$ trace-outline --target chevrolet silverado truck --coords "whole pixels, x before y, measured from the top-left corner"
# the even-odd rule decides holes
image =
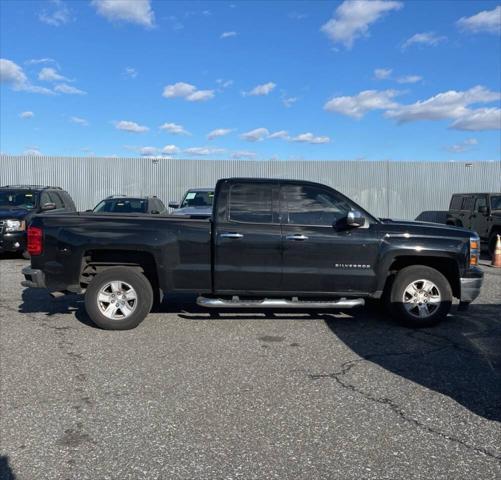
[[[208,219],[186,218],[172,216],[116,215],[112,217],[94,213],[36,215],[28,228],[28,248],[31,255],[31,266],[24,269],[23,286],[45,288],[55,295],[68,292],[85,294],[85,308],[90,318],[101,328],[120,330],[137,327],[164,293],[187,292],[198,294],[197,304],[210,308],[286,308],[316,310],[362,306],[367,299],[384,301],[395,317],[414,327],[431,326],[447,316],[454,296],[465,306],[479,295],[484,273],[477,266],[480,246],[478,234],[465,229],[443,225],[378,219],[336,190],[320,184],[304,181],[234,178],[220,180],[216,185],[212,217]]]

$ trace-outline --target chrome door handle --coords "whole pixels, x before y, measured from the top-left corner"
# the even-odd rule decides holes
[[[219,234],[220,238],[239,239],[244,237],[244,235],[239,233],[231,232],[225,232],[227,233],[223,233]]]
[[[286,236],[286,240],[288,240],[301,241],[308,240],[309,237],[301,234],[297,234],[295,235],[290,235]]]

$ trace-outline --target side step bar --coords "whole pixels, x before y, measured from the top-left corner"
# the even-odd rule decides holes
[[[361,306],[365,304],[364,298],[351,298],[353,299],[342,298],[338,300],[326,301],[300,301],[294,298],[293,300],[268,298],[257,300],[240,300],[239,297],[233,297],[232,299],[212,298],[200,296],[196,299],[199,306],[211,308],[269,308],[314,309],[349,308]]]

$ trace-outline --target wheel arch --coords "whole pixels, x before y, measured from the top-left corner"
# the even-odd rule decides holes
[[[397,273],[404,268],[409,266],[420,265],[426,266],[435,269],[444,275],[450,284],[453,295],[458,298],[460,297],[460,273],[458,264],[453,258],[440,256],[425,256],[399,255],[394,258],[387,271],[386,278],[384,283],[383,292],[385,292],[389,289],[394,278]]]

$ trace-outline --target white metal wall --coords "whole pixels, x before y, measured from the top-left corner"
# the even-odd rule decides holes
[[[69,192],[80,210],[91,208],[109,194],[156,195],[166,203],[170,200],[179,200],[186,189],[192,187],[211,187],[220,178],[237,176],[253,177],[294,178],[321,182],[336,188],[376,215],[397,218],[414,219],[424,211],[434,212],[447,210],[452,192],[501,191],[501,162],[475,162],[471,164],[456,162],[324,161],[269,161],[199,160],[132,158],[13,156],[0,156],[0,185],[11,184],[39,184],[60,186]],[[430,214],[420,218],[432,220],[441,216]]]

